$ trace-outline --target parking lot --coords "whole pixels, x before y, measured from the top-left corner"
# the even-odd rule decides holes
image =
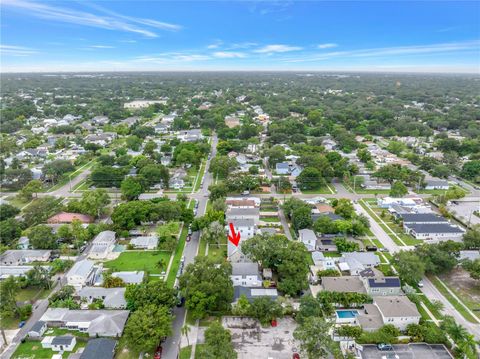
[[[454,359],[443,345],[432,345],[420,343],[419,344],[415,344],[393,345],[393,351],[381,351],[377,349],[376,345],[363,345],[362,359],[434,359]]]
[[[297,352],[299,347],[293,338],[293,332],[296,326],[295,320],[288,318],[279,319],[277,327],[262,327],[258,321],[248,318],[228,317],[224,317],[222,325],[229,329],[232,335],[232,340],[234,347],[238,354],[238,359],[264,359],[268,358],[275,359],[291,359],[293,353]]]

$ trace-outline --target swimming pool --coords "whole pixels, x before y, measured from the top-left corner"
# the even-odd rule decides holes
[[[345,319],[350,319],[354,318],[358,315],[358,311],[354,310],[343,310],[341,311],[336,311],[338,318]]]

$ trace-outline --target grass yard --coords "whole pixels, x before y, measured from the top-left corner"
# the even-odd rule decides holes
[[[178,235],[180,228],[180,222],[170,222],[165,224],[158,227],[157,227],[156,232],[160,238],[161,237],[162,237],[170,235]]]
[[[147,271],[152,274],[160,274],[161,270],[156,266],[159,260],[163,259],[165,263],[169,262],[171,254],[169,252],[159,251],[126,251],[121,253],[119,257],[114,260],[108,261],[104,263],[104,268],[109,268],[115,271]]]
[[[446,274],[439,275],[439,277],[449,288],[453,292],[459,297],[468,308],[476,313],[480,313],[480,283],[476,280],[470,277],[469,273],[461,268],[456,268]]]
[[[264,222],[273,223],[280,222],[280,218],[279,220],[278,216],[269,216],[267,217],[260,217],[260,220]]]
[[[200,189],[201,182],[205,173],[206,166],[206,162],[202,160],[202,164],[201,164],[198,177],[196,179],[198,180],[194,183],[194,187],[193,191],[196,192]]]
[[[437,320],[441,320],[443,316],[440,312],[425,295],[421,295],[420,298],[425,305]]]
[[[191,355],[192,346],[188,346],[180,349],[180,354],[179,358],[182,359],[190,359]]]
[[[324,186],[318,189],[308,190],[300,190],[302,194],[331,194],[335,193],[335,189],[331,186],[327,184],[327,186]]]
[[[35,299],[42,299],[47,297],[51,290],[45,290],[41,288],[32,287],[28,287],[28,288],[21,289],[17,292],[16,299],[17,301],[22,302],[23,302]]]
[[[169,273],[167,275],[167,284],[169,287],[173,287],[175,283],[176,276],[180,263],[181,257],[182,257],[186,239],[188,231],[188,227],[184,226],[182,230],[174,253],[174,257],[171,265]]]
[[[130,350],[126,345],[125,340],[121,338],[118,345],[116,349],[116,352],[115,359],[138,359],[140,354]]]
[[[18,196],[13,195],[6,197],[6,201],[13,206],[17,207],[17,208],[21,209],[30,203],[30,201],[25,201],[18,198]]]
[[[430,276],[429,278],[435,286],[442,294],[455,308],[464,318],[470,322],[474,323],[478,323],[476,319],[465,309],[463,305],[452,296],[437,277],[433,276]]]
[[[227,245],[226,243],[222,243],[218,248],[216,244],[209,245],[208,250],[208,257],[217,259],[218,260],[223,260],[226,258],[227,254]]]
[[[21,343],[15,352],[12,356],[12,358],[25,359],[25,358],[32,359],[40,359],[51,358],[53,354],[55,354],[58,352],[55,352],[50,349],[46,349],[42,348],[40,341],[28,341],[24,343]],[[70,353],[74,353],[78,351],[78,349],[86,346],[86,342],[77,341],[77,343],[74,348],[74,350]]]
[[[3,318],[4,317],[0,318],[0,328],[3,329],[18,329],[18,326],[20,321],[18,317],[9,318],[11,317]]]
[[[442,195],[445,194],[445,192],[448,190],[436,189],[429,190],[425,189],[419,189],[421,190],[416,190],[413,192],[420,194]],[[469,193],[469,192],[461,187],[457,186],[453,186],[449,188],[452,189],[456,188],[454,189],[462,190],[465,194],[465,195]]]

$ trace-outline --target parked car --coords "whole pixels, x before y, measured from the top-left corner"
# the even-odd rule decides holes
[[[244,191],[243,190],[242,195],[245,195],[243,196],[248,195],[250,194],[250,191],[246,191],[248,190]]]
[[[420,280],[418,283],[418,287],[422,288],[424,285],[423,280]]]
[[[161,359],[162,357],[163,348],[159,345],[156,349],[155,351],[154,358],[155,359]]]
[[[26,321],[20,321],[18,327],[21,328],[26,324]]]
[[[393,348],[391,344],[382,343],[378,343],[380,344],[377,344],[377,349],[381,351],[389,351],[393,350]]]
[[[366,246],[366,250],[369,251],[376,251],[379,249],[375,246],[369,245],[370,246]]]

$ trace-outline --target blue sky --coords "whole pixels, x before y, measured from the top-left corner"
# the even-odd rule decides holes
[[[480,72],[480,2],[414,1],[304,1],[224,1],[61,1],[1,0],[1,71],[6,72],[29,71],[106,71],[127,70],[132,71],[163,70],[319,70],[437,72]]]

